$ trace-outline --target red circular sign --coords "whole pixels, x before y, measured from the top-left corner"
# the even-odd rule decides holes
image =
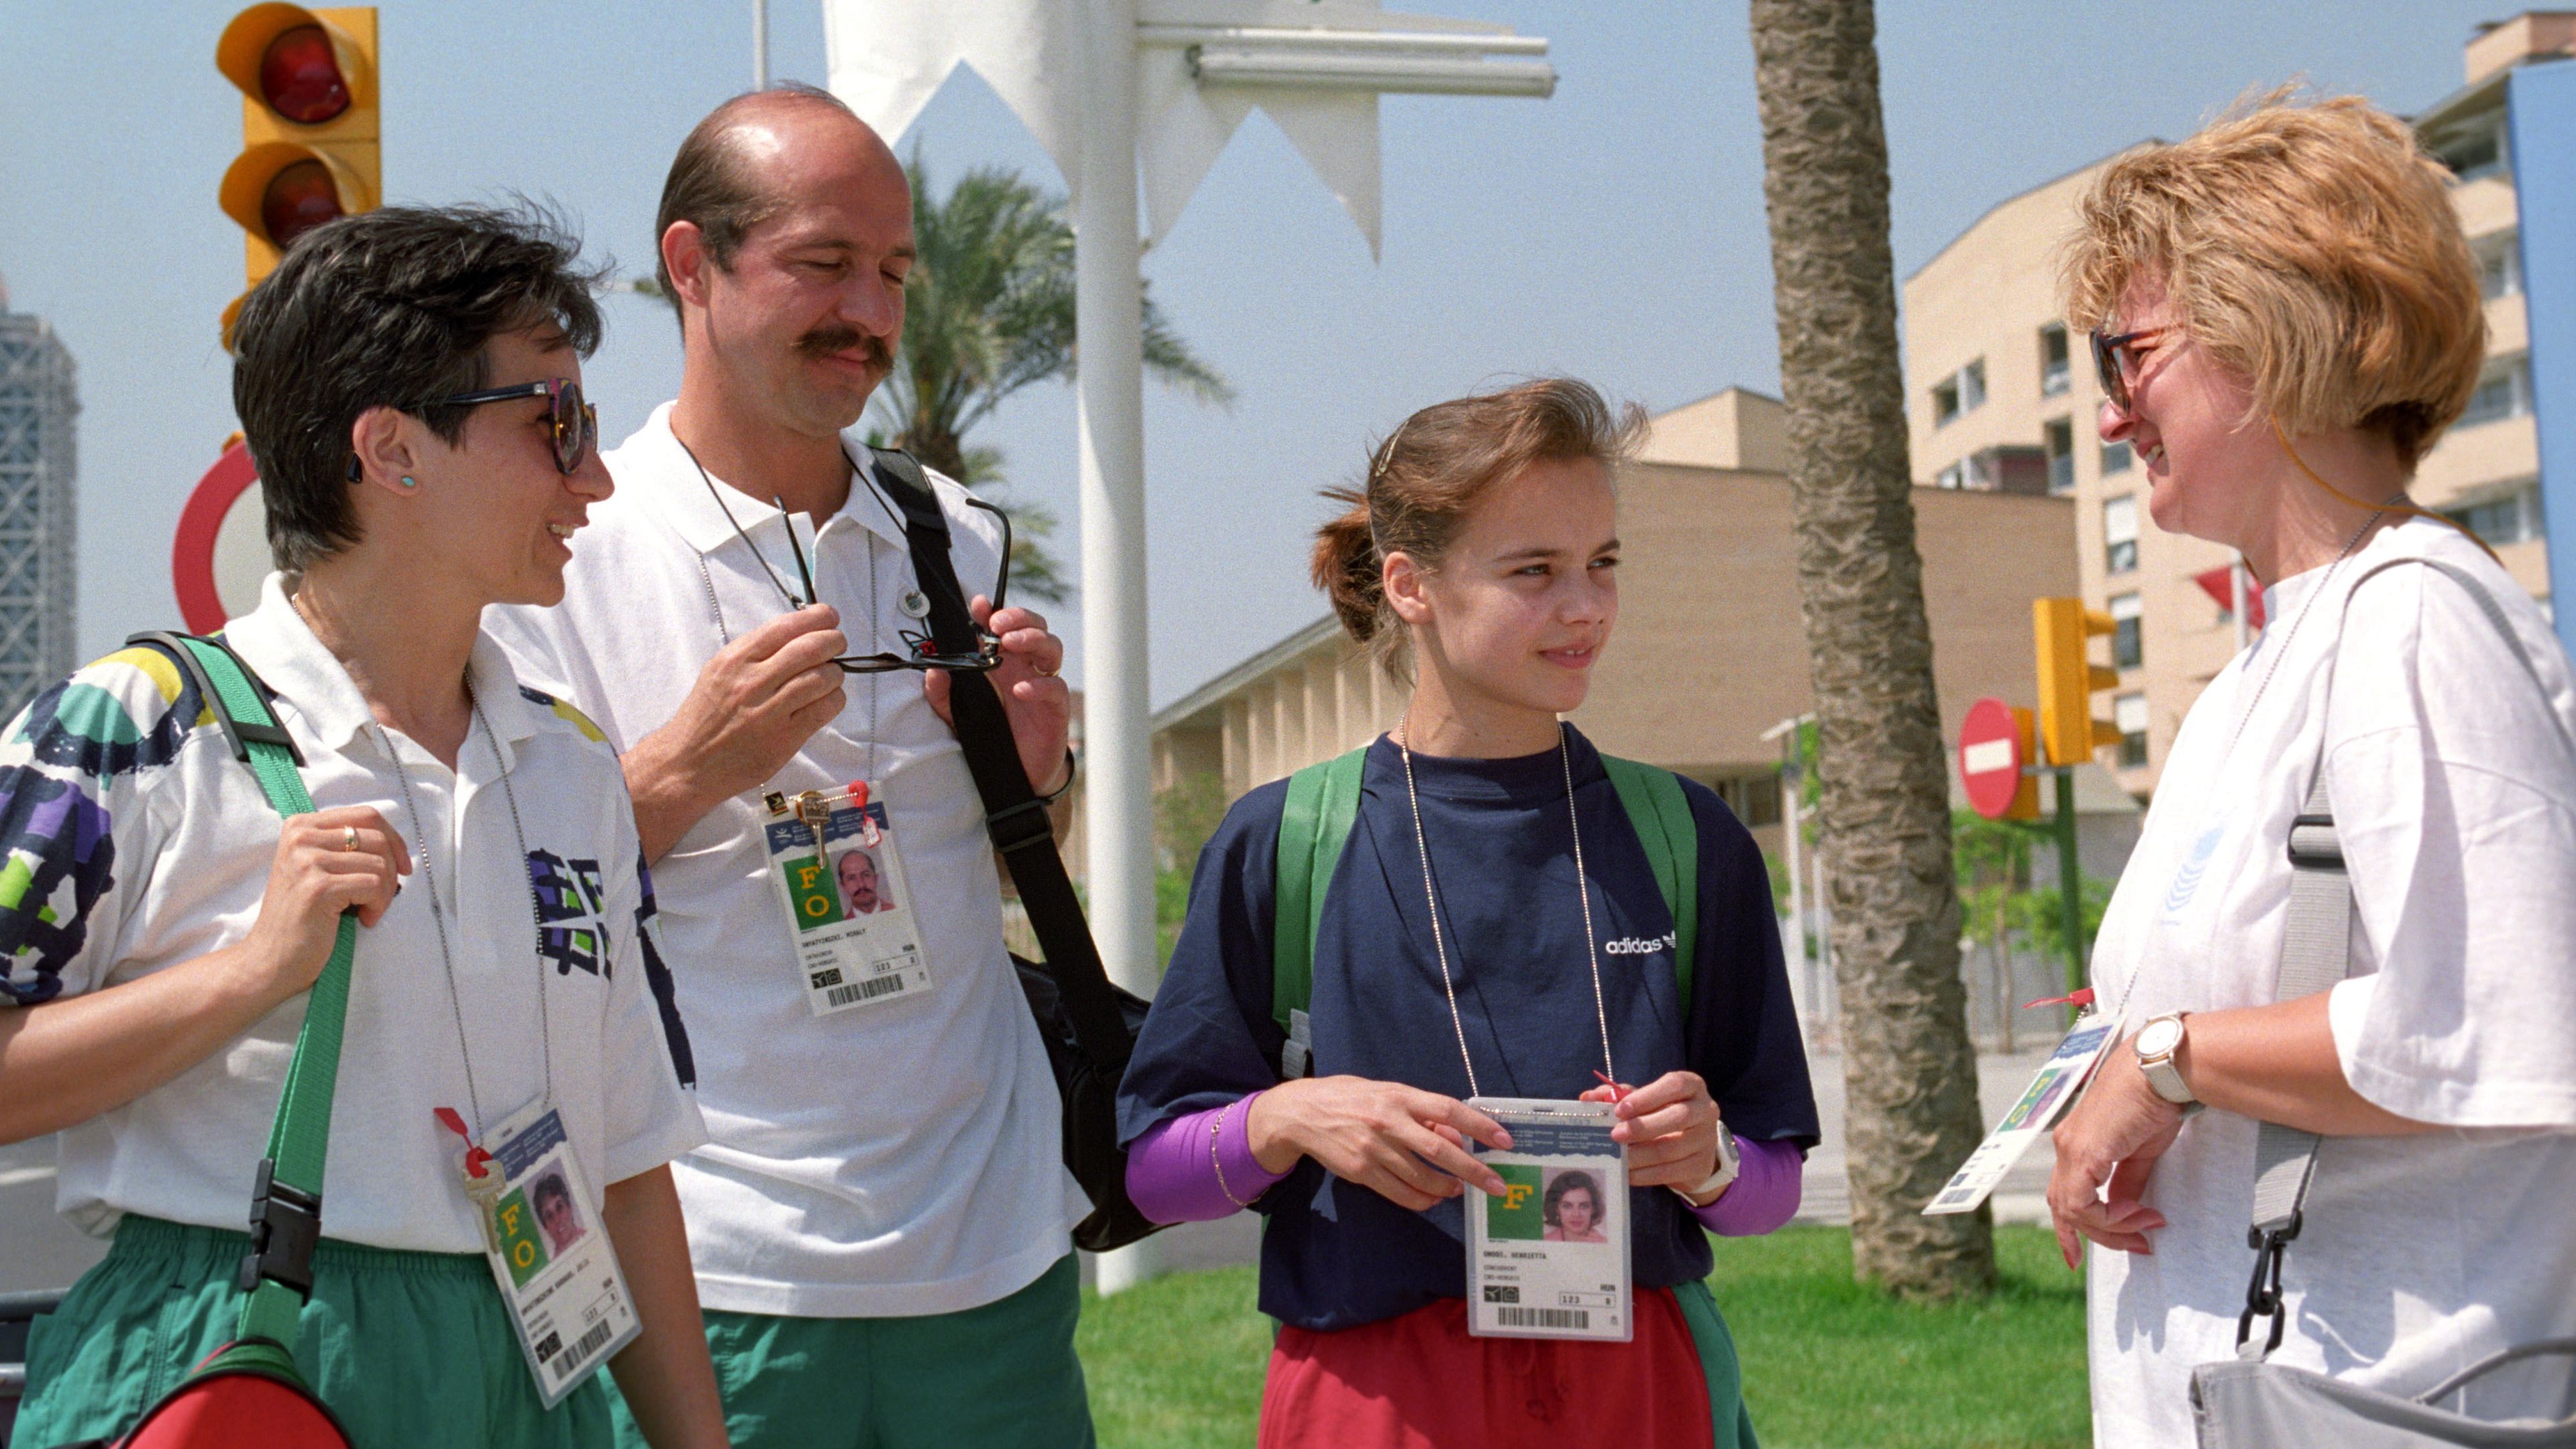
[[[2005,818],[2020,788],[2024,763],[2020,733],[2012,709],[1998,698],[1986,697],[1974,702],[1964,719],[1959,744],[1959,769],[1970,806],[1989,820]]]
[[[205,635],[221,629],[229,616],[216,580],[216,543],[227,513],[258,480],[256,467],[244,443],[236,439],[193,488],[179,522],[172,557],[174,590],[183,620],[191,631]]]

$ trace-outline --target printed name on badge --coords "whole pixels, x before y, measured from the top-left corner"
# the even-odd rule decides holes
[[[564,1131],[558,1110],[547,1108],[491,1149],[485,1166],[499,1181],[469,1190],[483,1221],[489,1262],[546,1409],[553,1408],[608,1359],[640,1335],[641,1327],[607,1233],[597,1219],[595,1199]]]
[[[919,944],[903,862],[882,795],[863,781],[838,790],[769,795],[765,840],[772,877],[795,954],[799,987],[815,1017],[897,1001],[930,991],[933,979]]]
[[[1626,1342],[1633,1339],[1630,1200],[1626,1148],[1610,1136],[1617,1122],[1612,1104],[1554,1100],[1474,1098],[1468,1104],[1494,1118],[1510,1132],[1514,1149],[1502,1152],[1471,1143],[1476,1155],[1503,1179],[1507,1191],[1497,1198],[1476,1190],[1466,1194],[1469,1330],[1475,1336],[1544,1337]]]
[[[2108,1045],[2115,1039],[2115,1022],[2089,1011],[2078,1018],[2014,1104],[1923,1211],[1924,1215],[1943,1215],[1970,1212],[1983,1203],[2035,1141],[2072,1107]]]

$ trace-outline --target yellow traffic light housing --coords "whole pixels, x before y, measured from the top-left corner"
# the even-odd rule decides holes
[[[2093,637],[2113,635],[2117,624],[2107,613],[2084,608],[2080,598],[2042,598],[2034,601],[2033,611],[2040,728],[2050,765],[2069,766],[2090,761],[2096,749],[2120,743],[2117,727],[2092,716],[2091,694],[2118,686],[2117,671],[2091,663],[2089,643]]]
[[[2027,767],[2021,773],[2011,804],[2000,818],[2011,821],[2030,821],[2038,818],[2038,775]],[[2014,706],[2010,710],[2018,739],[2020,757],[2028,767],[2039,762],[2036,718],[2032,710]]]
[[[378,79],[377,14],[373,7],[310,10],[291,4],[264,3],[240,11],[217,41],[216,66],[243,94],[243,151],[227,169],[218,195],[222,208],[245,232],[246,289],[262,281],[297,235],[327,221],[377,207],[382,195]],[[237,297],[222,315],[226,345],[243,299]]]

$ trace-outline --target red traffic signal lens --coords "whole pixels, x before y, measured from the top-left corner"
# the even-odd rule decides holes
[[[353,99],[324,30],[318,25],[302,25],[283,30],[269,43],[259,66],[259,83],[263,99],[271,108],[289,120],[307,125],[329,121],[348,109]]]
[[[303,233],[343,215],[337,188],[323,163],[309,159],[282,168],[267,184],[261,203],[262,226],[270,242],[282,251]]]

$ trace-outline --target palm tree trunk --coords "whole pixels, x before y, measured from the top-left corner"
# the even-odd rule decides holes
[[[1995,1280],[1990,1214],[1922,1217],[1920,1211],[1981,1138],[1974,1052],[1967,1033],[1945,764],[1910,494],[1889,231],[1887,166],[1870,0],[1750,0],[1801,589],[1820,736],[1820,852],[1830,878],[1833,948],[1843,1007],[1855,1275],[1913,1297],[1984,1293]]]

